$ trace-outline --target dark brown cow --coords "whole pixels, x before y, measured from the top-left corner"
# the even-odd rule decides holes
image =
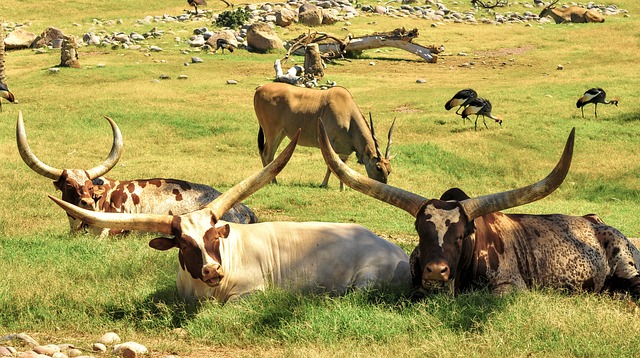
[[[19,113],[16,132],[18,148],[21,156],[27,165],[37,173],[54,180],[54,186],[62,192],[62,200],[86,209],[100,212],[166,214],[178,215],[203,208],[222,193],[206,185],[171,179],[141,179],[126,181],[120,181],[101,177],[116,165],[122,153],[123,143],[121,132],[113,120],[106,117],[112,128],[114,138],[112,148],[108,157],[101,165],[87,170],[79,169],[59,169],[51,167],[40,161],[33,153],[28,144],[21,111]],[[254,223],[258,221],[257,216],[247,207],[240,203],[224,214],[223,220],[239,223]],[[68,215],[71,233],[88,230],[98,235],[121,234],[122,230],[111,230],[88,225]]]
[[[489,287],[496,293],[503,293],[515,288],[529,288],[539,286],[578,290],[601,291],[606,289],[630,291],[635,297],[640,296],[640,276],[638,270],[640,253],[619,230],[605,224],[595,215],[588,216],[505,214],[499,211],[539,200],[553,192],[564,180],[571,164],[575,129],[570,135],[561,159],[552,172],[540,182],[518,189],[474,198],[470,198],[459,189],[449,189],[441,199],[428,199],[410,192],[368,179],[345,166],[334,153],[325,136],[320,137],[320,145],[326,162],[337,177],[350,187],[409,212],[416,219],[415,226],[419,236],[419,244],[411,256],[413,279],[418,293],[445,288],[454,293],[474,287]],[[325,133],[321,125],[319,133]]]

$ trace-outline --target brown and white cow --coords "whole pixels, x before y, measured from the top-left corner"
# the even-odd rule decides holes
[[[209,186],[180,180],[156,178],[122,181],[101,177],[116,165],[123,151],[123,142],[120,130],[112,119],[105,117],[110,123],[114,137],[111,151],[107,159],[100,165],[87,170],[79,169],[58,169],[41,162],[33,153],[28,144],[21,111],[19,112],[16,131],[18,150],[25,163],[37,173],[54,180],[54,187],[62,192],[62,200],[89,210],[104,212],[162,214],[181,214],[202,208],[219,196],[220,192]],[[251,209],[240,203],[224,214],[224,220],[240,223],[256,223],[258,219]],[[89,226],[69,216],[71,233],[87,230],[102,236],[123,233],[119,230],[112,230]]]
[[[595,215],[588,216],[505,214],[499,211],[539,200],[551,193],[562,183],[569,169],[572,157],[575,129],[571,133],[560,161],[551,173],[540,182],[518,189],[474,198],[470,198],[459,189],[449,189],[441,199],[428,199],[410,192],[368,179],[342,164],[331,148],[325,135],[319,139],[323,155],[331,170],[348,186],[406,211],[416,218],[415,225],[420,242],[411,257],[414,284],[420,292],[444,288],[456,292],[479,286],[488,286],[496,293],[503,293],[515,288],[528,288],[540,286],[577,290],[601,291],[606,289],[630,291],[636,297],[640,295],[640,279],[638,269],[640,254],[624,235],[614,228],[605,224]]]
[[[185,299],[215,298],[222,303],[256,291],[264,290],[271,285],[294,292],[343,294],[347,289],[382,284],[395,284],[409,287],[411,279],[408,256],[401,248],[377,236],[363,227],[356,224],[272,222],[244,225],[225,222],[219,219],[225,211],[272,180],[286,164],[293,152],[297,139],[296,135],[280,156],[257,173],[238,184],[209,204],[206,208],[182,215],[123,214],[94,212],[82,209],[50,196],[55,202],[66,210],[68,214],[95,225],[130,230],[142,230],[162,233],[169,236],[151,240],[149,245],[158,250],[178,249],[179,267],[177,282],[179,294]]]
[[[387,149],[384,156],[381,154],[371,120],[369,125],[350,92],[343,87],[333,87],[326,90],[317,90],[289,85],[284,83],[269,83],[259,87],[254,94],[254,109],[259,123],[258,144],[263,166],[272,161],[278,147],[286,135],[290,139],[301,127],[300,146],[317,147],[316,120],[322,118],[326,126],[330,141],[334,149],[340,156],[344,162],[355,151],[358,162],[363,164],[370,178],[386,183],[391,170],[390,147],[393,124],[389,132]],[[326,188],[331,173],[328,168],[321,186]]]

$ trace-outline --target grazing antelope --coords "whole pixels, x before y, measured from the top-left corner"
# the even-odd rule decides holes
[[[608,104],[612,104],[618,107],[618,99],[614,98],[610,101],[606,101],[606,92],[601,88],[591,88],[585,92],[583,96],[579,98],[576,104],[576,108],[581,108],[582,112],[582,118],[584,118],[584,106],[592,102],[595,106],[594,112],[596,120],[597,118],[597,103]]]
[[[488,130],[485,117],[489,117],[499,124],[501,126],[503,121],[501,115],[495,116],[491,113],[492,109],[492,106],[489,100],[479,97],[470,102],[461,115],[463,119],[467,119],[469,115],[476,114],[474,129],[477,130],[477,121],[479,116],[483,116],[483,123]]]
[[[557,9],[554,5],[559,1],[556,0],[543,9],[539,16],[540,19],[547,16],[551,16],[557,24],[568,22],[577,23],[597,22],[601,23],[605,21],[603,16],[594,10],[575,6],[571,6],[567,8]]]
[[[5,99],[12,103],[15,102],[15,98],[13,94],[9,90],[6,84],[0,82],[0,98],[4,98]],[[0,99],[0,112],[2,112],[2,100]]]
[[[316,120],[322,118],[327,128],[332,145],[343,161],[347,160],[351,153],[355,152],[359,163],[364,164],[369,177],[378,181],[386,183],[391,170],[390,156],[391,138],[394,124],[389,131],[387,149],[383,157],[373,131],[373,124],[370,120],[370,126],[348,90],[341,87],[333,87],[327,90],[318,90],[293,86],[285,83],[269,83],[259,87],[254,94],[254,109],[259,123],[258,146],[264,167],[273,160],[276,151],[285,136],[292,138],[299,128],[303,129],[300,135],[299,145],[318,148]],[[331,172],[328,168],[321,187],[327,186]],[[341,182],[340,189],[344,188]]]
[[[206,0],[187,0],[187,1],[189,5],[194,7],[195,9],[195,13],[197,16],[198,12],[198,6],[206,6],[207,4]]]
[[[437,200],[366,178],[343,164],[332,149],[320,122],[318,131],[321,150],[329,167],[346,185],[367,195],[406,211],[415,218],[415,227],[420,241],[410,257],[415,296],[435,291],[445,290],[453,294],[476,288],[489,288],[497,295],[517,289],[548,287],[576,291],[600,292],[606,290],[630,292],[636,299],[640,296],[640,252],[619,230],[607,225],[595,215],[573,216],[560,214],[540,215],[504,213],[500,211],[537,201],[550,194],[562,184],[570,168],[574,146],[575,129],[571,131],[562,155],[556,166],[547,177],[533,184],[515,189],[471,198],[458,188],[450,188]]]
[[[460,114],[459,111],[464,108],[473,100],[478,97],[476,91],[470,88],[461,90],[454,95],[445,105],[445,109],[448,111],[455,106],[459,106],[455,114]]]

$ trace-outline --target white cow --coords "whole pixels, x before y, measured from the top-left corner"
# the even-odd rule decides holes
[[[176,247],[179,251],[179,272],[177,278],[178,292],[185,299],[214,298],[222,302],[232,300],[255,291],[260,291],[272,285],[294,292],[325,292],[338,295],[351,288],[359,288],[377,284],[396,284],[410,287],[411,279],[408,255],[399,247],[377,236],[362,226],[351,224],[323,223],[311,222],[304,223],[282,222],[262,223],[245,226],[218,220],[231,207],[248,196],[273,179],[285,165],[293,152],[298,138],[297,134],[281,155],[259,172],[241,182],[209,204],[206,208],[183,215],[164,215],[109,213],[89,211],[49,196],[71,216],[93,225],[129,230],[137,230],[162,233],[171,236],[152,239],[149,244],[153,249],[166,250]]]

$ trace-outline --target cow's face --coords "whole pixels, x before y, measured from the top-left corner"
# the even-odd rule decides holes
[[[150,241],[149,246],[158,250],[167,250],[175,247],[179,249],[179,260],[181,269],[187,271],[193,279],[198,279],[211,287],[219,286],[224,277],[220,247],[220,240],[229,236],[229,224],[219,227],[215,227],[216,219],[209,211],[203,210],[180,216],[174,216],[171,229],[173,238],[157,238]]]
[[[68,169],[62,172],[62,174],[57,181],[53,182],[55,187],[62,192],[62,199],[67,202],[71,203],[87,210],[94,210],[94,201],[92,196],[93,184],[86,171],[75,169],[76,170]]]
[[[429,290],[446,286],[452,291],[457,267],[461,257],[463,241],[473,228],[473,222],[470,223],[458,201],[446,201],[433,199],[428,201],[418,214],[415,225],[419,235],[420,263],[422,271],[421,283],[424,288]]]

